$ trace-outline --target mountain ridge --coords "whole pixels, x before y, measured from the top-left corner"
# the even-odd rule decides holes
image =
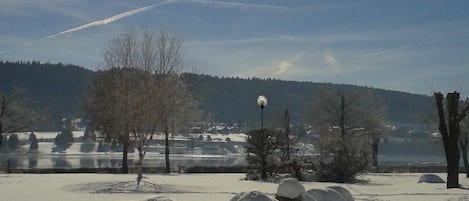
[[[199,101],[200,108],[211,116],[211,121],[244,123],[249,122],[258,122],[259,110],[254,102],[258,95],[265,95],[270,100],[266,108],[267,124],[274,124],[275,118],[283,113],[285,109],[289,110],[292,116],[292,122],[299,124],[305,122],[304,116],[308,111],[308,107],[322,90],[332,89],[340,87],[349,90],[370,90],[383,100],[386,107],[388,120],[393,122],[402,123],[416,122],[419,116],[424,116],[431,112],[433,108],[431,96],[417,94],[392,90],[346,84],[342,84],[272,79],[230,77],[201,74],[186,73],[182,76],[189,84],[189,86]],[[14,87],[26,89],[26,95],[37,102],[39,107],[43,107],[47,114],[48,123],[42,126],[48,128],[60,127],[62,118],[84,116],[82,101],[89,83],[93,78],[95,71],[79,66],[68,64],[57,64],[34,62],[14,62],[0,61],[0,92],[8,92]]]

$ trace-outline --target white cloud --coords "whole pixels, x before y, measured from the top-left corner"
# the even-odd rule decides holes
[[[298,61],[303,55],[303,53],[298,53],[285,60],[282,60],[276,67],[277,70],[271,74],[274,75],[278,75],[283,74],[289,70],[290,66],[292,66],[294,62]]]
[[[339,73],[340,69],[339,68],[339,64],[337,60],[333,54],[329,52],[326,52],[324,55],[324,60],[327,65],[333,73]]]
[[[281,74],[287,71],[288,69],[291,65],[292,64],[288,61],[281,61],[281,62],[277,67],[278,70],[272,73],[272,75],[276,75]]]

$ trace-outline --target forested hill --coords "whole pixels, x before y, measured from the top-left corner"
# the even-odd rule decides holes
[[[429,96],[419,95],[401,92],[350,85],[323,83],[287,81],[272,79],[263,79],[253,78],[247,79],[219,77],[207,75],[187,74],[184,76],[191,84],[192,89],[199,97],[201,107],[213,115],[213,119],[221,121],[258,121],[260,113],[258,106],[256,104],[256,98],[260,95],[265,95],[268,99],[268,103],[265,109],[265,115],[268,121],[277,121],[287,108],[292,116],[292,121],[301,122],[304,120],[304,116],[311,112],[311,107],[316,98],[320,95],[322,90],[338,89],[358,91],[370,91],[377,96],[383,102],[386,112],[387,119],[395,123],[410,123],[422,121],[422,118],[428,117],[433,111],[433,99]],[[273,119],[268,117],[278,117]]]
[[[303,120],[303,116],[308,113],[308,109],[321,91],[340,87],[346,90],[370,90],[381,98],[386,105],[388,121],[411,123],[418,119],[418,117],[430,113],[433,109],[431,97],[400,92],[347,85],[324,83],[286,81],[271,79],[259,79],[255,78],[247,79],[218,77],[207,75],[185,74],[184,77],[199,100],[201,109],[210,114],[212,120],[222,122],[257,122],[260,114],[256,102],[257,95],[265,95],[268,99],[268,104],[265,110],[266,124],[273,122],[287,108],[292,115],[292,123],[300,124]],[[26,95],[36,102],[47,114],[48,121],[46,126],[49,128],[60,125],[60,120],[65,117],[83,117],[82,99],[88,85],[93,76],[94,72],[79,66],[33,62],[0,62],[0,92],[8,92],[14,87],[24,88]]]
[[[33,62],[4,62],[0,61],[0,93],[9,93],[15,87],[23,89],[27,98],[31,99],[39,110],[44,113],[45,120],[40,127],[44,129],[54,129],[61,125],[61,119],[69,117],[78,117],[83,116],[83,108],[82,106],[83,96],[89,82],[94,72],[81,67],[72,65],[56,64]]]

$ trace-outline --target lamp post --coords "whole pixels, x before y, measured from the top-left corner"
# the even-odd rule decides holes
[[[257,98],[257,103],[260,108],[261,108],[261,129],[263,129],[263,110],[264,108],[267,104],[267,98],[265,96],[261,95]]]

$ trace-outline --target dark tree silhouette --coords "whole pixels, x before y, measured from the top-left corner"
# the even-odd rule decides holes
[[[260,172],[262,180],[267,180],[268,172],[272,173],[273,171],[274,164],[276,160],[274,160],[275,152],[279,146],[278,145],[280,132],[270,129],[260,129],[256,130],[252,130],[247,133],[246,145],[247,157],[247,161],[250,168],[253,168]]]
[[[30,146],[29,151],[34,151],[38,150],[39,146],[38,145],[38,141],[36,135],[32,132],[31,131],[29,138]]]
[[[443,94],[439,92],[435,92],[434,96],[437,108],[439,119],[439,130],[443,140],[443,142],[447,164],[447,188],[460,188],[459,179],[459,163],[460,157],[458,144],[460,135],[460,123],[466,116],[469,109],[469,104],[467,105],[459,112],[459,101],[460,96],[458,92],[448,93],[446,97],[446,107],[448,115],[446,120],[445,111],[443,105]]]

